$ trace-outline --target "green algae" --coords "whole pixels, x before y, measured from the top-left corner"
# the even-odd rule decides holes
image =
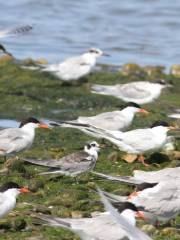
[[[48,73],[23,69],[17,64],[10,61],[0,62],[0,84],[1,102],[0,106],[1,118],[17,119],[19,120],[28,116],[36,116],[37,118],[56,119],[74,119],[79,116],[94,115],[106,111],[110,111],[118,108],[124,103],[120,100],[109,96],[104,96],[90,93],[90,88],[92,83],[105,84],[109,85],[119,83],[123,83],[131,81],[148,80],[155,81],[163,78],[174,86],[164,90],[160,98],[154,102],[144,106],[152,113],[148,117],[144,118],[139,115],[135,117],[133,124],[130,129],[150,126],[153,121],[161,119],[166,120],[170,122],[166,115],[171,112],[176,108],[180,108],[180,101],[179,97],[180,85],[180,79],[171,75],[165,74],[162,68],[142,68],[135,65],[128,73],[126,67],[126,74],[121,71],[113,73],[107,72],[105,66],[102,71],[91,74],[85,79],[88,81],[81,85],[71,86],[64,85],[60,80]],[[53,228],[36,224],[34,219],[31,215],[32,212],[48,212],[61,217],[69,217],[77,215],[85,217],[90,215],[92,211],[102,211],[103,207],[94,191],[94,183],[97,183],[104,190],[124,195],[128,194],[132,191],[132,187],[123,185],[98,178],[91,173],[83,174],[76,179],[63,176],[38,176],[37,173],[46,168],[33,165],[20,161],[15,163],[10,167],[8,175],[1,175],[1,183],[9,180],[17,182],[24,186],[30,187],[33,193],[21,195],[18,200],[16,211],[18,213],[15,217],[10,215],[3,219],[6,223],[7,227],[0,223],[0,228],[5,230],[1,234],[0,239],[29,239],[34,236],[40,239],[76,240],[80,239],[69,231],[61,228]],[[37,130],[36,138],[32,148],[18,155],[20,159],[24,157],[47,158],[57,158],[81,149],[86,141],[92,138],[75,129],[55,128],[51,130]],[[117,175],[130,175],[134,169],[141,169],[146,170],[146,168],[137,162],[129,164],[121,159],[122,153],[108,141],[98,140],[108,146],[102,150],[96,166],[96,171]],[[168,160],[158,155],[157,159],[159,166],[152,164],[148,170],[155,170],[174,165],[177,163],[170,155]],[[152,235],[153,239],[160,240],[175,240],[180,239],[177,233],[172,236],[166,236],[162,233],[163,228]],[[176,217],[176,224],[180,223],[180,217]],[[22,227],[16,229],[14,221]],[[150,162],[154,160],[147,154]],[[180,146],[177,142],[177,150],[180,150]],[[111,157],[112,151],[115,155],[115,158]],[[25,223],[21,225],[22,217]],[[4,167],[3,162],[0,163],[2,168]],[[177,121],[170,121],[176,123]]]

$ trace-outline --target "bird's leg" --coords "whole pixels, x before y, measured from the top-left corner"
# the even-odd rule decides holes
[[[148,167],[150,165],[146,163],[145,160],[144,156],[142,154],[138,156],[138,161],[142,163],[144,166]]]
[[[156,219],[155,226],[157,228],[161,227],[160,226],[160,222],[157,220]]]

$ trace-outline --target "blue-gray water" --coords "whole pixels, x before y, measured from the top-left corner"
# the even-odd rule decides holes
[[[67,57],[81,53],[92,46],[101,48],[112,55],[110,58],[102,58],[99,62],[118,64],[118,65],[127,62],[134,62],[142,64],[160,64],[168,66],[174,63],[180,63],[180,0],[175,0],[171,1],[167,0],[16,0],[8,1],[0,0],[0,28],[30,24],[35,24],[34,30],[26,36],[15,38],[2,39],[2,43],[18,58],[32,57],[33,58],[46,58],[51,62],[57,62],[62,60]]]

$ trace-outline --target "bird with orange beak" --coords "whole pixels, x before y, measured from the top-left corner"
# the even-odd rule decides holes
[[[136,129],[134,130],[124,132],[120,131],[112,131],[94,127],[94,126],[89,125],[85,126],[79,124],[79,126],[75,125],[76,126],[69,124],[71,123],[61,123],[68,127],[73,127],[81,130],[87,134],[92,136],[94,137],[103,138],[108,140],[117,146],[121,151],[138,156],[138,160],[144,164],[145,166],[149,165],[145,163],[145,159],[143,155],[145,153],[152,153],[158,151],[164,147],[169,141],[169,137],[167,134],[169,130],[175,130],[176,128],[163,121],[156,121],[151,127],[147,128]],[[60,122],[59,125],[57,126],[60,126]]]
[[[27,193],[31,191],[26,188],[21,188],[17,183],[13,182],[8,182],[4,184],[0,187],[0,218],[4,217],[6,215],[12,210],[15,208],[16,204],[16,200],[17,196],[21,193]]]
[[[116,110],[114,111],[101,113],[97,115],[88,117],[83,116],[77,117],[79,118],[75,121],[78,123],[88,124],[92,125],[96,127],[102,128],[108,130],[124,130],[128,128],[131,125],[134,118],[137,113],[140,113],[147,116],[149,113],[148,111],[143,108],[139,105],[133,102],[130,102],[122,106],[124,107],[120,110]]]
[[[17,153],[27,149],[30,148],[34,140],[35,134],[35,129],[38,128],[49,128],[49,126],[43,123],[32,117],[29,117],[21,122],[19,128],[10,128],[4,129],[0,131],[0,156],[4,156],[6,160],[6,156],[13,155]]]

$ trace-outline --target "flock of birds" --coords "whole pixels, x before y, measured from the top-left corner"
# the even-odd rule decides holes
[[[136,227],[136,222],[135,218],[143,218],[156,225],[160,222],[167,222],[178,215],[180,212],[180,179],[179,175],[180,167],[168,168],[157,171],[135,171],[133,177],[129,176],[112,176],[93,171],[96,164],[101,146],[95,141],[91,141],[84,146],[84,150],[67,155],[60,159],[54,159],[42,160],[27,158],[22,159],[29,163],[48,167],[48,171],[39,173],[40,175],[53,174],[62,174],[74,177],[84,172],[90,171],[97,176],[113,181],[136,186],[136,191],[129,196],[121,196],[106,192],[103,192],[97,185],[97,191],[107,212],[92,214],[92,218],[83,218],[77,219],[52,217],[52,215],[39,214],[37,217],[43,220],[47,225],[64,227],[71,230],[78,234],[83,239],[90,240],[117,240],[121,239],[142,240],[151,240],[149,236]],[[140,81],[123,84],[119,84],[111,86],[97,85],[99,84],[92,85],[92,92],[97,94],[110,95],[121,99],[126,102],[126,106],[121,110],[102,113],[95,116],[81,116],[73,121],[52,121],[47,124],[41,122],[35,118],[30,117],[22,121],[19,128],[8,128],[0,131],[0,156],[8,157],[30,148],[34,140],[36,128],[44,128],[63,127],[76,128],[93,137],[106,139],[114,144],[122,151],[129,154],[134,154],[145,166],[149,166],[145,161],[144,154],[148,152],[155,152],[167,147],[174,142],[174,138],[167,135],[168,131],[178,129],[163,121],[157,121],[147,128],[137,129],[129,131],[125,131],[131,124],[136,113],[149,114],[147,110],[139,105],[151,102],[160,96],[162,89],[172,86],[164,81],[154,82]],[[63,81],[75,81],[83,77],[91,72],[96,63],[97,58],[106,54],[99,49],[91,48],[89,51],[79,56],[72,57],[59,64],[51,64],[46,66],[24,67],[32,70],[43,71],[47,71],[54,74]],[[8,182],[0,187],[0,216],[1,218],[8,214],[15,206],[17,196],[21,193],[29,192],[27,188],[22,188],[17,184],[13,182]],[[33,28],[30,26],[25,26],[16,29],[1,31],[0,38],[25,33]],[[11,55],[2,44],[0,48],[5,54]],[[121,212],[119,213],[116,208]]]

